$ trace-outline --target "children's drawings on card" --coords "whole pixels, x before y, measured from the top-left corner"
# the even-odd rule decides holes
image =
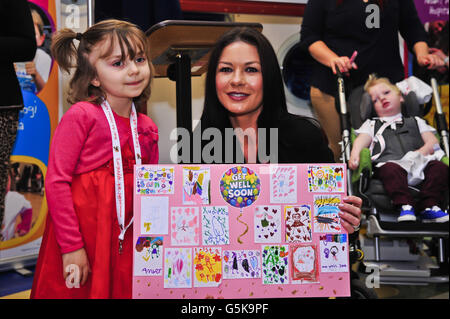
[[[164,288],[192,288],[192,248],[165,248],[164,259]]]
[[[192,167],[183,167],[183,204],[188,205],[195,205],[210,204],[210,168]]]
[[[246,279],[261,278],[261,252],[257,250],[225,250],[223,253],[223,279]]]
[[[289,245],[263,245],[262,248],[262,284],[289,284]]]
[[[137,165],[134,174],[135,179],[134,188],[139,187],[138,182],[156,182],[142,185],[144,190],[134,190],[133,257],[133,299],[172,299],[185,300],[211,298],[246,299],[325,297],[350,297],[351,264],[349,260],[348,235],[341,222],[339,205],[346,194],[346,177],[345,164],[335,163],[290,164],[247,164],[243,166],[235,164],[189,164]],[[173,193],[164,193],[173,187]]]
[[[343,166],[331,165],[321,165],[319,166],[308,166],[308,188],[309,192],[344,192],[344,176],[345,172]]]
[[[341,198],[340,195],[314,195],[314,232],[340,232],[341,230],[340,218],[339,214],[340,210],[338,206],[341,202]]]
[[[286,242],[290,243],[295,242],[311,242],[312,238],[311,215],[311,209],[309,205],[302,205],[298,206],[285,206],[285,222]]]
[[[229,226],[229,215],[227,206],[202,206],[202,217],[201,221],[202,227],[202,245],[227,245],[230,243]]]
[[[142,196],[141,199],[141,234],[168,234],[169,201],[169,198],[165,196]]]
[[[194,267],[194,287],[217,287],[221,284],[222,280],[222,251],[221,247],[194,247],[194,259],[193,263]]]
[[[270,203],[297,203],[297,166],[271,166],[270,185]]]
[[[282,214],[280,206],[256,206],[254,212],[254,239],[255,243],[281,243],[281,228]]]
[[[163,257],[162,253],[163,249],[163,237],[138,237],[135,247],[134,266],[134,276],[163,276],[162,268],[163,270]]]
[[[139,166],[136,170],[136,193],[144,195],[155,195],[174,194],[174,167],[161,167],[143,166]]]
[[[334,235],[329,234],[320,236],[320,256],[321,272],[347,272],[349,268],[348,261],[348,249],[347,234],[338,234]]]
[[[171,218],[170,222],[171,234],[171,245],[175,246],[200,245],[200,228],[199,207],[171,207]]]
[[[293,282],[300,281],[301,283],[312,282],[318,282],[318,257],[317,252],[316,245],[312,244],[296,244],[290,246],[291,268],[291,278]]]

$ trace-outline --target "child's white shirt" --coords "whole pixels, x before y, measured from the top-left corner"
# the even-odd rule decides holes
[[[358,135],[362,133],[368,134],[373,140],[374,137],[376,132],[374,132],[375,128],[376,119],[367,119],[361,126],[359,129],[355,130],[355,133]],[[429,131],[434,133],[436,132],[435,128],[434,128],[426,123],[426,121],[419,117],[415,116],[416,121],[418,125],[419,130],[421,134]],[[398,117],[402,119],[402,116],[399,112],[399,114],[389,117],[380,117],[379,119],[386,122],[389,122],[393,120]]]
[[[408,184],[412,186],[419,184],[424,178],[423,170],[431,160],[439,160],[445,155],[442,150],[438,150],[433,154],[425,156],[416,151],[411,151],[407,153],[399,160],[389,160],[388,162],[392,162],[399,165],[408,172]],[[355,133],[358,135],[362,133],[368,134],[371,138],[373,140],[376,133],[375,128],[376,119],[368,119],[363,124]],[[415,118],[419,128],[420,134],[427,132],[437,133],[436,132],[435,128],[427,124],[426,121],[421,118],[416,116]],[[385,122],[390,123],[397,118],[402,119],[402,115],[400,113],[390,117],[384,117],[378,118]],[[380,162],[375,167],[380,167],[387,162]]]

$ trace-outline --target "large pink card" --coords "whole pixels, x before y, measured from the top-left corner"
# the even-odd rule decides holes
[[[223,164],[219,165],[145,165],[135,166],[134,191],[134,248],[133,298],[200,299],[209,297],[220,298],[282,298],[305,297],[334,297],[350,295],[350,270],[348,250],[348,237],[340,222],[338,205],[346,194],[345,164]]]

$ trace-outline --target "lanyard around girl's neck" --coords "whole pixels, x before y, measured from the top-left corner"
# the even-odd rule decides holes
[[[120,140],[118,131],[112,110],[108,102],[105,100],[101,105],[109,124],[112,140],[112,147],[113,155],[115,187],[116,209],[120,230],[119,239],[119,253],[122,253],[122,243],[124,239],[125,232],[133,222],[133,217],[127,226],[125,226],[125,191],[123,169],[121,151]],[[130,115],[130,123],[133,141],[136,165],[141,165],[141,154],[137,129],[137,114],[133,102]]]

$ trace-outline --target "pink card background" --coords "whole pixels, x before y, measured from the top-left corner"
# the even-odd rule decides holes
[[[160,165],[164,167],[174,167],[174,180],[175,190],[173,195],[164,195],[169,197],[169,219],[171,206],[183,206],[182,199],[183,167],[200,166],[204,168],[209,167],[211,174],[211,206],[228,206],[230,235],[230,244],[220,246],[224,250],[260,250],[263,244],[254,243],[253,216],[254,207],[265,205],[280,205],[282,216],[282,242],[277,245],[289,245],[285,240],[284,206],[288,206],[308,204],[311,208],[311,218],[314,218],[314,208],[313,199],[315,195],[328,193],[316,193],[308,192],[307,164],[285,164],[289,166],[297,165],[297,203],[270,203],[270,182],[269,165],[259,164],[223,164],[219,165]],[[284,298],[307,297],[334,297],[350,295],[350,277],[349,272],[332,273],[320,273],[320,254],[318,248],[319,268],[319,283],[301,283],[293,282],[290,277],[290,284],[276,285],[262,285],[262,278],[252,279],[223,279],[220,287],[164,288],[164,276],[133,276],[133,298],[142,299],[162,298],[167,299],[202,299],[207,297],[240,299],[241,298]],[[245,230],[245,225],[236,220],[241,210],[230,205],[221,197],[219,183],[224,173],[229,169],[237,166],[243,166],[254,170],[260,179],[261,190],[258,198],[251,206],[243,208],[243,215],[240,219],[248,225],[248,232],[240,237],[242,244],[238,242],[238,238]],[[133,232],[134,245],[140,236],[157,236],[141,234],[140,216],[141,196],[164,196],[162,195],[144,195],[136,194],[136,184],[135,182],[134,199],[134,219]],[[312,220],[312,242],[320,248],[319,237],[326,233],[315,233],[314,224]],[[164,239],[163,249],[171,247],[170,230],[168,235],[163,235]],[[345,170],[345,164],[322,164],[326,166],[339,166]],[[345,193],[332,193],[344,197]],[[149,167],[157,167],[157,165],[145,165]],[[346,183],[344,179],[344,187],[346,192]],[[135,166],[135,171],[141,166]],[[197,246],[182,246],[192,248]],[[345,233],[344,229],[339,233]],[[201,217],[201,206],[199,210]]]

